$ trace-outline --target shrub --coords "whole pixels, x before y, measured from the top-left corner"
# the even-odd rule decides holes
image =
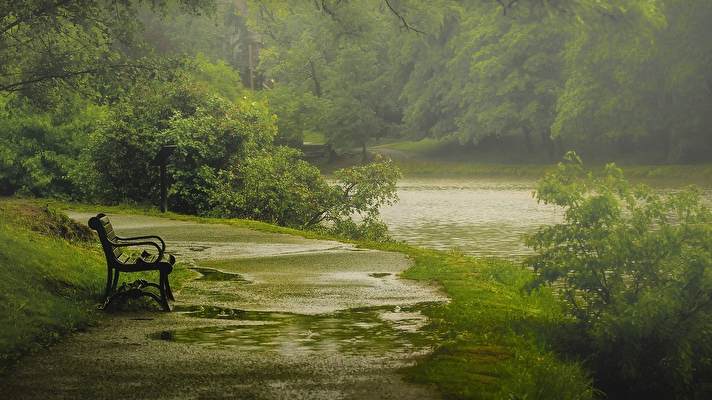
[[[579,349],[590,360],[602,388],[610,393],[640,398],[691,398],[709,390],[712,373],[712,234],[712,216],[694,188],[663,196],[644,186],[631,187],[614,164],[608,165],[601,176],[595,176],[584,168],[578,156],[569,152],[562,163],[539,183],[536,192],[537,201],[564,207],[563,223],[541,229],[526,241],[538,253],[527,261],[537,272],[540,283],[550,283],[556,287],[567,303],[569,312],[578,320],[585,336]]]
[[[190,213],[206,213],[212,208],[211,193],[221,171],[229,169],[248,155],[270,145],[276,132],[272,116],[263,104],[242,99],[234,103],[222,97],[208,93],[203,87],[186,79],[168,84],[158,83],[136,87],[113,108],[109,120],[94,136],[91,148],[91,160],[98,175],[99,183],[103,183],[102,193],[105,200],[121,201],[156,202],[158,195],[158,169],[150,164],[162,145],[175,144],[177,148],[171,160],[172,189],[169,201],[173,210]]]
[[[300,159],[298,150],[279,146],[245,158],[232,172],[225,174],[221,188],[213,192],[215,197],[213,214],[255,219],[286,226],[304,229],[325,229],[334,235],[355,239],[382,240],[387,239],[387,227],[379,219],[379,208],[396,200],[396,182],[400,174],[389,160],[335,171],[335,184],[329,184],[316,167]]]
[[[206,92],[201,85],[186,79],[171,84],[157,83],[135,88],[113,108],[107,121],[93,137],[87,160],[89,174],[86,179],[96,179],[100,197],[107,201],[157,202],[158,193],[158,169],[150,163],[162,145],[175,144],[176,148],[169,167],[172,182],[169,194],[169,207],[177,212],[224,217],[249,218],[302,229],[327,229],[341,236],[378,240],[386,238],[387,227],[378,219],[378,207],[395,201],[396,182],[400,174],[390,162],[380,162],[364,166],[340,170],[335,173],[336,184],[330,185],[316,167],[302,160],[299,150],[275,145],[276,128],[274,116],[268,112],[265,104],[244,98],[234,102]]]
[[[75,173],[79,168],[77,155],[86,144],[89,135],[106,115],[105,107],[94,105],[69,94],[52,110],[46,110],[33,105],[26,99],[15,96],[0,96],[0,195],[19,194],[41,196],[73,196],[85,182],[75,180]]]

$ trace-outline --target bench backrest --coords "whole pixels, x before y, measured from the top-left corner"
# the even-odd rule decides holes
[[[100,239],[101,244],[108,262],[111,263],[119,260],[119,259],[123,253],[122,247],[117,247],[114,245],[118,244],[117,236],[109,219],[105,214],[101,213],[96,216],[89,219],[89,224],[90,228],[96,231]]]

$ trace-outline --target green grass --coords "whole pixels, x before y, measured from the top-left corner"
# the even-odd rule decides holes
[[[21,355],[51,343],[64,334],[86,326],[94,319],[94,310],[105,274],[104,260],[98,251],[54,237],[48,237],[12,223],[13,218],[8,216],[8,209],[4,206],[0,211],[3,217],[0,223],[0,325],[4,327],[0,331],[0,371],[6,368]]]
[[[458,254],[416,248],[401,244],[380,244],[372,247],[403,252],[414,260],[415,265],[403,274],[407,278],[434,283],[441,286],[451,300],[448,304],[427,310],[434,329],[445,333],[445,339],[434,353],[409,370],[409,375],[416,381],[436,384],[447,398],[480,399],[588,399],[595,397],[591,380],[578,362],[564,360],[553,351],[551,342],[555,332],[572,322],[565,316],[561,305],[551,290],[545,289],[528,292],[525,287],[533,277],[531,272],[512,262],[499,259],[478,259]]]
[[[424,156],[429,154],[438,152],[447,142],[444,142],[436,139],[428,138],[420,140],[406,140],[383,144],[372,147],[374,149],[391,149],[401,151],[413,156]]]
[[[372,147],[372,151],[385,153],[390,156],[406,177],[439,178],[465,178],[520,179],[535,180],[540,178],[553,167],[552,163],[543,162],[539,163],[497,162],[504,157],[500,154],[468,154],[464,148],[452,140],[439,140],[427,138],[419,141],[401,141],[384,144]],[[617,163],[623,170],[627,178],[633,181],[657,186],[676,187],[693,184],[712,188],[712,164],[682,165],[637,165],[626,163]],[[604,164],[591,164],[597,169],[602,169]],[[393,149],[396,153],[392,154]]]
[[[497,178],[512,179],[510,178],[533,180],[541,178],[545,173],[553,167],[552,165],[528,164],[488,164],[412,159],[404,159],[394,161],[405,177],[446,178]]]
[[[95,307],[100,303],[106,279],[106,264],[98,242],[81,240],[81,234],[74,234],[73,230],[82,230],[60,213],[45,210],[33,203],[16,199],[1,199],[0,204],[0,327],[0,373],[5,371],[24,354],[41,349],[53,343],[68,333],[85,328],[102,317]],[[171,282],[174,289],[178,292],[187,279],[196,274],[179,266],[171,275]],[[148,273],[124,275],[123,278],[156,280],[156,277]]]
[[[303,142],[307,143],[316,144],[322,144],[326,143],[326,140],[323,134],[318,132],[306,131],[304,134],[303,138]]]

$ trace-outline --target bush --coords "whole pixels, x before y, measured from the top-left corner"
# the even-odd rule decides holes
[[[86,144],[89,135],[106,116],[105,108],[81,100],[76,96],[68,94],[50,112],[31,104],[28,100],[15,96],[0,96],[0,195],[18,194],[40,196],[56,196],[73,197],[85,182],[75,180],[75,172],[80,169],[77,155]]]
[[[249,155],[270,145],[276,132],[273,118],[263,104],[242,99],[234,103],[222,97],[208,93],[202,86],[185,79],[168,84],[162,83],[136,87],[113,108],[109,120],[94,137],[91,149],[91,161],[98,174],[98,182],[102,184],[101,197],[111,201],[155,202],[158,197],[158,167],[149,165],[162,145],[173,144],[177,146],[169,167],[173,182],[169,200],[172,210],[189,213],[208,213],[212,208],[212,191],[221,172],[227,170]]]
[[[268,151],[263,151],[250,156],[238,164],[231,176],[230,187],[222,191],[221,200],[216,211],[223,216],[227,216],[256,219],[276,224],[300,228],[306,227],[314,212],[325,207],[331,195],[331,189],[317,168],[298,158],[300,154],[297,150],[280,146]]]
[[[569,312],[578,320],[585,335],[579,348],[590,361],[602,388],[611,394],[640,398],[702,398],[703,394],[709,395],[712,372],[712,232],[712,216],[695,189],[690,189],[663,196],[644,186],[631,187],[615,165],[607,165],[602,176],[595,176],[584,168],[579,157],[570,152],[562,163],[539,183],[536,192],[537,201],[564,207],[564,220],[561,224],[542,228],[526,241],[538,253],[527,261],[537,272],[540,283],[550,283],[556,287],[567,303]]]
[[[330,185],[317,168],[302,160],[299,150],[275,145],[276,129],[274,116],[268,112],[265,104],[244,98],[234,102],[206,92],[201,84],[195,84],[188,78],[170,84],[158,83],[136,87],[113,108],[107,121],[93,137],[87,161],[89,174],[85,179],[95,179],[99,197],[108,202],[158,202],[158,168],[150,164],[162,145],[169,144],[177,145],[169,166],[172,183],[169,193],[169,207],[177,212],[224,217],[249,218],[302,229],[327,229],[340,236],[378,240],[386,238],[387,227],[378,219],[378,207],[395,201],[396,182],[400,174],[392,164],[381,162],[365,166],[340,170],[335,173],[336,185]],[[353,222],[355,215],[360,222]]]
[[[396,182],[401,173],[389,162],[379,162],[367,165],[343,169],[334,173],[336,184],[330,185],[316,167],[300,159],[300,153],[293,149],[279,146],[245,158],[232,172],[226,173],[221,188],[215,191],[214,209],[212,213],[217,215],[255,219],[302,229],[325,229],[334,235],[355,239],[382,240],[387,239],[387,227],[379,219],[379,208],[396,200]]]

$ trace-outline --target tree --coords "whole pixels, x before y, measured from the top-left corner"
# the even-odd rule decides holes
[[[712,13],[710,2],[700,1],[687,2],[672,0],[663,0],[646,3],[632,2],[623,17],[601,17],[578,25],[575,36],[568,43],[565,55],[568,72],[564,90],[557,103],[557,117],[552,127],[553,135],[593,145],[619,148],[630,154],[640,147],[657,152],[657,160],[670,162],[697,161],[706,158],[712,148],[712,138],[709,134],[710,116],[705,110],[712,106],[711,86],[712,78],[707,67],[712,53],[709,30],[705,26]]]
[[[564,162],[539,182],[536,191],[537,201],[562,207],[565,216],[561,223],[540,229],[526,241],[537,253],[526,262],[536,271],[540,283],[552,284],[564,300],[570,313],[579,323],[576,330],[578,350],[590,363],[602,388],[612,397],[633,398],[703,398],[711,373],[712,340],[708,333],[712,326],[712,213],[702,202],[698,192],[692,189],[663,196],[644,186],[631,187],[614,164],[609,164],[600,176],[585,169],[576,153],[567,153]]]
[[[388,68],[392,49],[384,39],[390,37],[393,26],[385,20],[392,18],[391,12],[374,4],[355,2],[305,2],[287,7],[274,5],[260,7],[252,21],[252,28],[259,32],[266,44],[261,53],[260,68],[267,78],[274,80],[274,97],[266,93],[279,118],[281,134],[290,141],[299,142],[305,130],[321,132],[334,147],[347,148],[357,146],[364,148],[370,139],[382,136],[395,129],[400,120],[400,110],[397,101],[399,79],[393,79],[392,70]],[[299,106],[292,105],[294,99],[301,99]],[[310,117],[298,116],[307,112]]]
[[[0,3],[0,92],[22,92],[27,95],[40,92],[48,86],[59,83],[80,91],[89,83],[101,87],[101,80],[127,79],[137,75],[153,74],[163,69],[159,60],[145,58],[150,55],[140,44],[136,35],[142,26],[136,17],[137,9],[144,2],[140,0],[111,2],[100,0],[42,0],[20,1],[5,0]],[[213,4],[213,0],[178,0],[179,4],[185,12],[198,13],[210,10]],[[155,8],[164,2],[153,2]]]
[[[519,10],[516,18],[505,18],[497,7],[490,4],[452,8],[439,36],[424,42],[412,57],[419,60],[403,93],[408,102],[405,110],[406,120],[411,130],[437,137],[457,136],[462,143],[478,143],[491,137],[497,140],[510,136],[521,136],[528,152],[533,150],[533,134],[553,156],[553,150],[548,129],[554,116],[554,107],[561,81],[561,61],[559,54],[563,46],[565,34],[555,23],[556,16],[543,16],[537,7]],[[421,89],[423,80],[426,88]]]

